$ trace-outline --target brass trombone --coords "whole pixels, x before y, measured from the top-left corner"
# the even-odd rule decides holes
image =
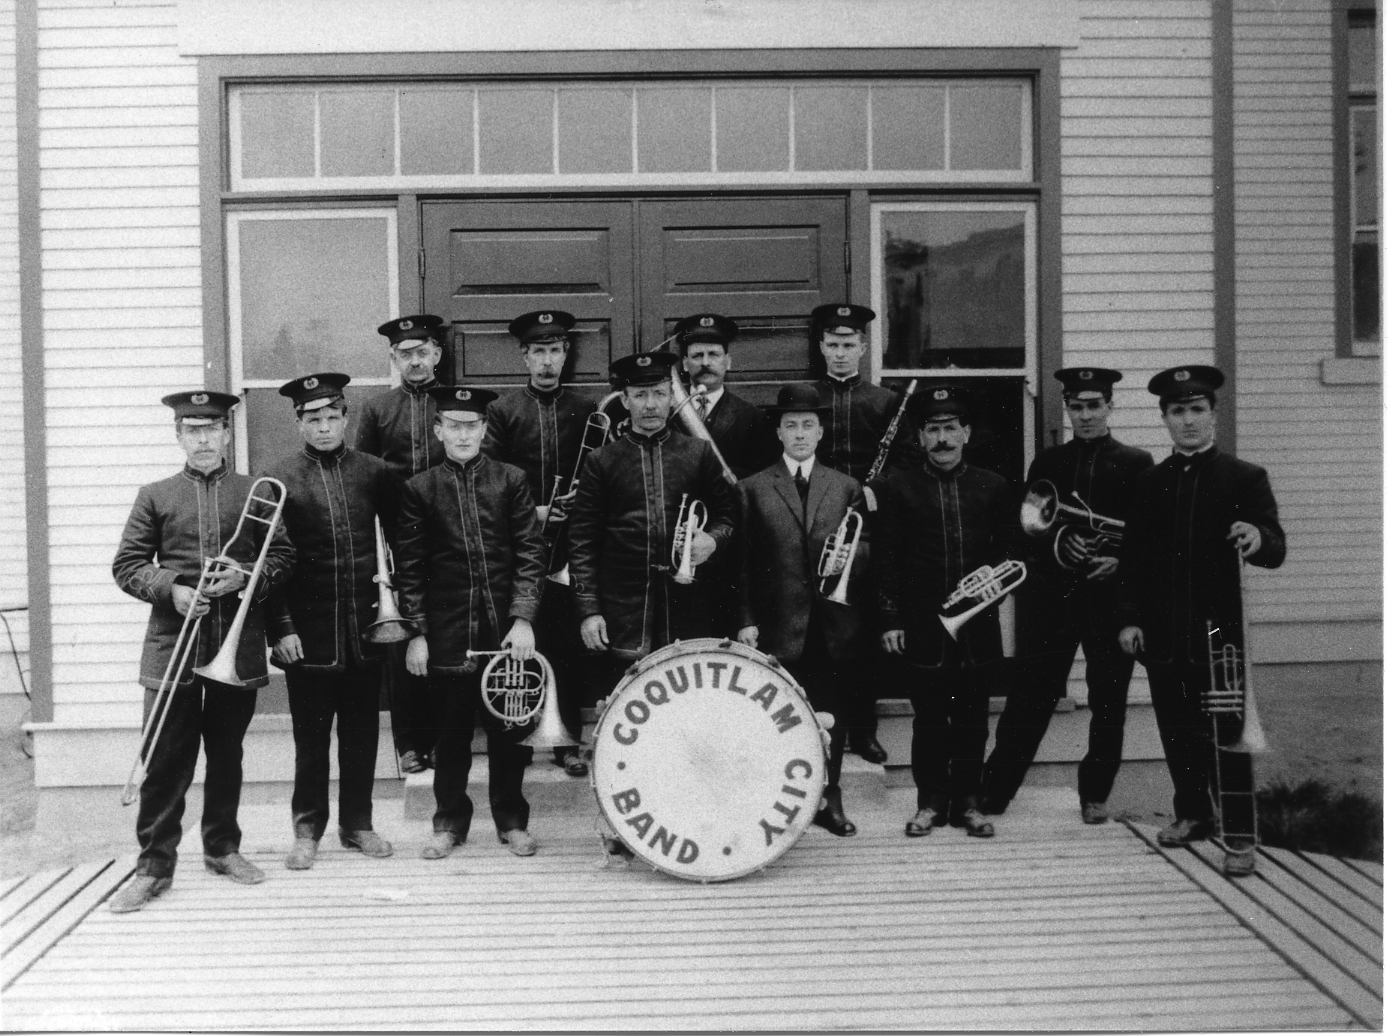
[[[983,565],[963,578],[954,592],[943,605],[939,619],[951,638],[958,639],[960,629],[973,617],[991,605],[999,602],[1018,587],[1027,578],[1027,569],[1023,562],[1008,558],[997,566]]]
[[[235,658],[243,628],[274,536],[280,523],[287,493],[284,483],[269,477],[260,477],[252,483],[233,534],[217,557],[204,559],[194,596],[174,644],[141,735],[140,748],[121,796],[122,804],[128,806],[135,802],[162,732],[179,682],[188,663],[197,650],[202,618],[197,612],[209,579],[226,572],[237,571],[247,575],[247,582],[241,593],[241,602],[217,654],[208,665],[195,668],[193,672],[205,679],[235,687],[246,686],[235,672]],[[266,528],[263,542],[253,566],[247,569],[231,557],[231,550],[240,537],[247,520],[264,524]],[[251,512],[256,504],[269,506],[272,514],[267,519]],[[258,495],[262,483],[277,494],[273,497]]]
[[[403,618],[399,610],[393,584],[389,550],[385,541],[380,520],[378,515],[375,520],[375,531],[377,574],[372,580],[378,585],[377,619],[367,627],[364,638],[371,643],[382,644],[395,643],[411,639],[417,632],[415,623]]]
[[[863,517],[854,509],[849,507],[837,529],[825,542],[820,557],[817,573],[820,578],[820,592],[826,595],[826,600],[841,604],[847,604],[847,594],[851,571],[856,555],[863,526]],[[832,592],[827,590],[828,584],[836,576],[837,582]]]
[[[468,659],[491,656],[482,674],[481,691],[484,706],[508,728],[522,726],[539,716],[535,730],[519,744],[536,749],[547,749],[575,746],[579,743],[569,737],[560,718],[555,677],[551,666],[545,656],[536,652],[532,660],[522,661],[513,657],[509,649],[504,648],[496,651],[467,651]]]
[[[588,416],[584,426],[582,437],[573,472],[566,491],[561,495],[560,490],[562,476],[557,474],[541,528],[542,537],[546,535],[551,521],[560,520],[555,517],[556,508],[560,511],[560,518],[568,516],[557,504],[561,497],[566,496],[576,487],[583,462],[588,454],[606,444],[610,436],[611,418],[600,409]],[[553,563],[558,552],[560,536],[556,535],[555,542],[551,548],[546,568],[548,579],[562,585],[569,585],[571,581],[567,561],[558,572],[553,571]],[[594,431],[598,432],[598,440],[595,444],[590,439]]]
[[[691,584],[695,580],[692,553],[694,535],[704,529],[707,523],[708,515],[706,506],[699,500],[690,500],[687,493],[683,494],[672,545],[672,563],[677,567],[673,578],[676,583],[683,585]]]
[[[1091,555],[1099,550],[1109,554],[1116,552],[1121,543],[1125,525],[1124,521],[1096,514],[1077,493],[1070,494],[1082,506],[1078,508],[1060,502],[1058,490],[1049,480],[1040,479],[1031,486],[1021,506],[1020,523],[1024,532],[1033,537],[1044,536],[1058,525],[1076,525],[1082,532],[1089,546]],[[1074,568],[1059,555],[1057,539],[1055,558],[1064,568]]]

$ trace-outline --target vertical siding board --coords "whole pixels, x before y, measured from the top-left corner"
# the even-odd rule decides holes
[[[22,657],[28,653],[28,611],[10,611],[28,606],[25,474],[23,426],[23,380],[19,309],[19,208],[17,163],[16,53],[15,48],[16,10],[14,0],[0,0],[0,123],[0,250],[0,346],[0,606],[15,637],[15,649]],[[5,672],[0,677],[0,694],[20,691],[12,662],[0,657]],[[8,655],[10,647],[8,640],[0,640],[0,656]]]

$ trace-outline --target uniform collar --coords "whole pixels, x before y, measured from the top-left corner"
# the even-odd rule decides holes
[[[1211,442],[1206,446],[1199,450],[1191,452],[1182,450],[1173,446],[1173,456],[1182,458],[1189,460],[1201,457],[1212,452],[1215,448],[1215,443]]]
[[[945,472],[927,459],[922,462],[925,472],[942,481],[950,481],[958,478],[968,468],[968,462],[963,460],[953,468]]]
[[[628,429],[627,436],[638,445],[643,446],[654,445],[662,443],[669,437],[671,430],[668,423],[658,432],[648,436],[637,432],[633,429]]]
[[[524,391],[532,398],[542,403],[555,404],[564,393],[564,388],[562,384],[553,390],[547,391],[538,389],[528,381],[524,387]]]
[[[836,390],[841,390],[854,387],[860,384],[862,380],[861,373],[856,373],[848,378],[842,379],[837,378],[828,373],[823,380],[832,388]]]
[[[438,384],[437,378],[433,378],[417,388],[407,381],[402,380],[400,387],[405,393],[415,396],[421,396],[427,393],[428,390]]]
[[[321,451],[305,443],[303,449],[303,454],[311,460],[321,464],[334,464],[340,462],[347,451],[347,447],[345,441],[331,451]]]
[[[219,481],[227,476],[231,472],[225,460],[217,468],[206,474],[185,463],[183,475],[193,481],[211,483]]]
[[[483,453],[479,453],[466,463],[460,463],[449,457],[445,456],[443,463],[452,469],[456,472],[463,473],[475,470],[479,465],[483,459]]]
[[[1107,434],[1091,440],[1082,439],[1078,437],[1073,437],[1072,441],[1076,443],[1079,449],[1084,450],[1090,450],[1097,449],[1111,441],[1112,437],[1111,433],[1105,433]]]

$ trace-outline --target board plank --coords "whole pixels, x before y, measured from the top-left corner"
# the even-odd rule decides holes
[[[135,863],[134,856],[105,863],[82,888],[47,918],[41,931],[34,932],[0,960],[0,989],[8,990],[30,967],[70,932],[102,902],[133,872]]]

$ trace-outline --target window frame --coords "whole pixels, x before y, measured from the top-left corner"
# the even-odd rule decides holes
[[[1383,311],[1380,304],[1380,340],[1355,340],[1354,333],[1354,293],[1352,252],[1357,232],[1353,185],[1353,144],[1352,121],[1355,107],[1363,107],[1367,92],[1354,89],[1365,84],[1350,83],[1348,61],[1349,25],[1351,16],[1372,12],[1378,32],[1378,72],[1374,84],[1373,102],[1377,112],[1379,155],[1378,223],[1380,267],[1379,294],[1383,299],[1383,98],[1380,89],[1382,70],[1382,17],[1378,0],[1334,0],[1332,10],[1332,107],[1333,184],[1332,188],[1335,307],[1335,356],[1339,358],[1360,358],[1381,356]]]

